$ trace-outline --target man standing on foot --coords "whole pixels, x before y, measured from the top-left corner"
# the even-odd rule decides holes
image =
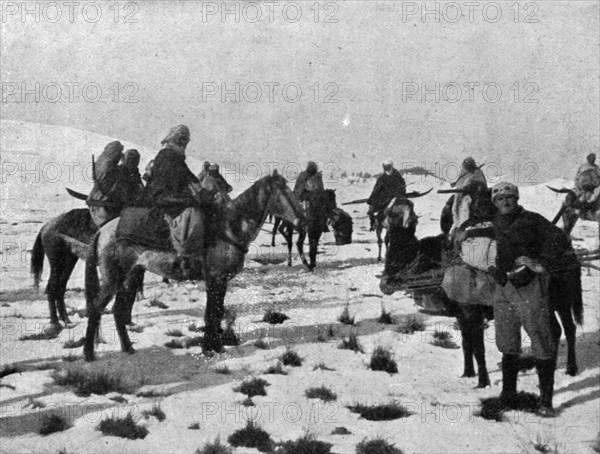
[[[521,351],[521,325],[531,339],[531,346],[539,377],[540,399],[539,416],[550,417],[555,414],[552,404],[557,351],[561,330],[549,301],[548,286],[551,274],[561,274],[579,265],[566,235],[549,221],[537,213],[527,211],[518,204],[519,192],[517,186],[502,181],[492,188],[492,201],[499,210],[493,221],[497,244],[496,267],[490,267],[488,271],[500,285],[494,304],[497,346],[502,354],[502,375],[503,383],[501,399],[509,407],[517,392],[517,379],[520,366],[519,359]]]

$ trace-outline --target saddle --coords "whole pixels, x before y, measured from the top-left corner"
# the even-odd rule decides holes
[[[173,245],[170,236],[170,229],[168,224],[164,218],[164,212],[158,208],[135,207],[129,207],[122,210],[116,232],[117,240],[124,240],[147,247],[164,251],[168,251],[173,250]]]

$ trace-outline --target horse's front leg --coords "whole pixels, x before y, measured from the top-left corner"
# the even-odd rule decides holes
[[[275,220],[272,231],[272,237],[271,246],[274,247],[276,246],[275,239],[277,234],[280,221],[280,219],[279,218],[275,218]]]
[[[115,294],[113,286],[102,286],[98,295],[92,304],[87,304],[88,320],[84,348],[84,357],[86,361],[94,361],[95,359],[94,346],[96,338],[99,338],[100,332],[101,317],[104,310]]]
[[[224,315],[224,300],[227,288],[227,279],[224,277],[208,277],[206,281],[206,287],[207,299],[205,313],[205,327],[203,345],[203,349],[209,352],[213,351],[218,353],[223,351],[223,343],[221,323]]]
[[[317,255],[319,238],[321,233],[319,232],[313,232],[312,237],[309,233],[309,257],[310,261],[309,268],[312,272],[316,266],[316,257]]]
[[[283,233],[284,236],[286,241],[288,254],[287,257],[287,262],[289,267],[293,266],[292,265],[292,258],[293,238],[293,234],[294,230],[292,226],[289,226]]]
[[[382,228],[379,226],[377,226],[376,231],[377,242],[378,248],[378,259],[377,257],[378,262],[382,261],[382,246],[383,242],[381,234],[382,234]]]
[[[304,254],[304,250],[303,249],[304,243],[306,236],[306,230],[304,229],[300,229],[298,238],[297,242],[297,246],[298,252],[302,262],[306,267],[310,269],[310,266]]]

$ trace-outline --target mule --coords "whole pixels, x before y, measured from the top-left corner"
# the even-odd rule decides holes
[[[34,287],[38,290],[44,263],[44,256],[47,256],[50,267],[50,274],[45,292],[47,296],[51,324],[60,326],[59,317],[66,325],[71,323],[66,310],[64,298],[68,281],[78,260],[85,260],[87,252],[87,247],[98,230],[91,217],[88,208],[84,209],[75,209],[62,214],[43,225],[36,238],[32,251],[30,269],[34,282]]]
[[[134,350],[125,325],[127,307],[135,299],[134,290],[144,269],[167,278],[181,280],[193,279],[205,281],[207,300],[204,318],[205,324],[203,347],[206,352],[219,352],[223,350],[223,343],[221,323],[224,315],[224,301],[229,281],[243,269],[245,256],[251,243],[257,236],[267,216],[273,214],[291,222],[300,222],[304,217],[303,210],[284,179],[275,171],[272,176],[263,177],[226,206],[207,235],[211,239],[206,242],[203,256],[193,257],[203,264],[200,274],[184,276],[180,267],[174,266],[177,259],[176,252],[150,248],[124,241],[118,241],[116,235],[117,221],[112,221],[101,228],[94,239],[86,261],[86,299],[89,319],[85,338],[84,355],[87,362],[95,359],[94,344],[100,324],[103,310],[114,297],[113,314],[122,351],[133,354]],[[190,226],[189,240],[200,241],[200,229]],[[100,270],[102,279],[98,277],[97,266]]]
[[[288,266],[292,266],[292,258],[293,234],[295,229],[298,233],[298,238],[296,244],[299,256],[303,264],[311,271],[316,267],[316,258],[318,250],[318,244],[323,232],[327,230],[328,220],[335,215],[336,203],[335,190],[329,189],[316,189],[314,190],[305,192],[306,206],[306,220],[304,224],[297,227],[290,223],[280,219],[276,219],[272,234],[272,246],[275,246],[275,236],[277,231],[283,235],[286,241],[288,253]],[[304,242],[308,234],[309,242],[309,261],[307,261],[304,251]]]

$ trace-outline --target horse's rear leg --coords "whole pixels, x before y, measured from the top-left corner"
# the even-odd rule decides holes
[[[109,287],[103,286],[93,304],[88,306],[88,323],[86,333],[84,348],[84,356],[86,361],[95,361],[94,346],[95,341],[100,335],[100,326],[102,313],[114,295],[115,294],[114,287]]]
[[[310,262],[309,267],[310,271],[313,271],[316,266],[316,259],[317,255],[319,238],[318,237],[314,238],[311,238],[309,234],[309,256]]]
[[[59,288],[56,297],[56,304],[60,317],[66,325],[71,323],[71,322],[66,311],[66,307],[64,299],[68,281],[78,260],[77,256],[73,254],[69,254],[64,256],[62,272],[61,270]]]
[[[297,243],[296,242],[299,255],[303,264],[310,270],[310,266],[304,254],[304,248],[303,250],[304,242],[304,241],[306,237],[306,233],[304,230],[300,230],[298,238]]]
[[[126,326],[128,319],[130,322],[131,316],[130,309],[132,306],[136,296],[135,289],[133,291],[129,291],[124,288],[117,293],[113,307],[113,315],[115,322],[116,330],[120,340],[121,346],[121,351],[129,353],[134,353],[135,351],[132,346]]]
[[[50,273],[46,289],[47,298],[50,318],[50,323],[54,325],[60,325],[57,312],[57,300],[59,299],[61,288],[61,272],[63,265],[63,258],[50,261]]]
[[[290,227],[290,228],[283,232],[282,233],[284,236],[286,241],[288,254],[287,257],[287,261],[288,267],[292,267],[292,259],[293,237],[293,228]]]
[[[474,352],[473,347],[472,329],[465,314],[465,310],[462,306],[458,308],[459,313],[457,316],[458,323],[461,331],[462,339],[462,345],[464,361],[464,368],[462,377],[472,377],[476,376],[473,359]]]
[[[205,327],[203,345],[204,350],[210,352],[223,352],[223,343],[221,323],[224,315],[224,300],[227,288],[227,282],[226,278],[220,277],[209,277],[206,281],[206,286],[207,300],[205,312]]]
[[[376,233],[378,249],[378,259],[377,257],[378,262],[382,261],[382,247],[383,243],[382,234],[382,230],[381,226],[376,228]]]
[[[566,373],[567,375],[576,376],[578,373],[578,368],[576,358],[576,326],[573,319],[570,308],[561,308],[557,310],[560,317],[565,333],[567,344],[567,362]],[[553,337],[558,353],[558,349],[560,341],[561,331],[560,326],[553,313],[551,318]]]
[[[478,366],[478,383],[477,388],[484,388],[491,385],[486,364],[485,354],[484,331],[485,327],[484,308],[477,306],[473,306],[472,310],[474,312],[471,326],[472,332],[472,338],[474,355]]]

